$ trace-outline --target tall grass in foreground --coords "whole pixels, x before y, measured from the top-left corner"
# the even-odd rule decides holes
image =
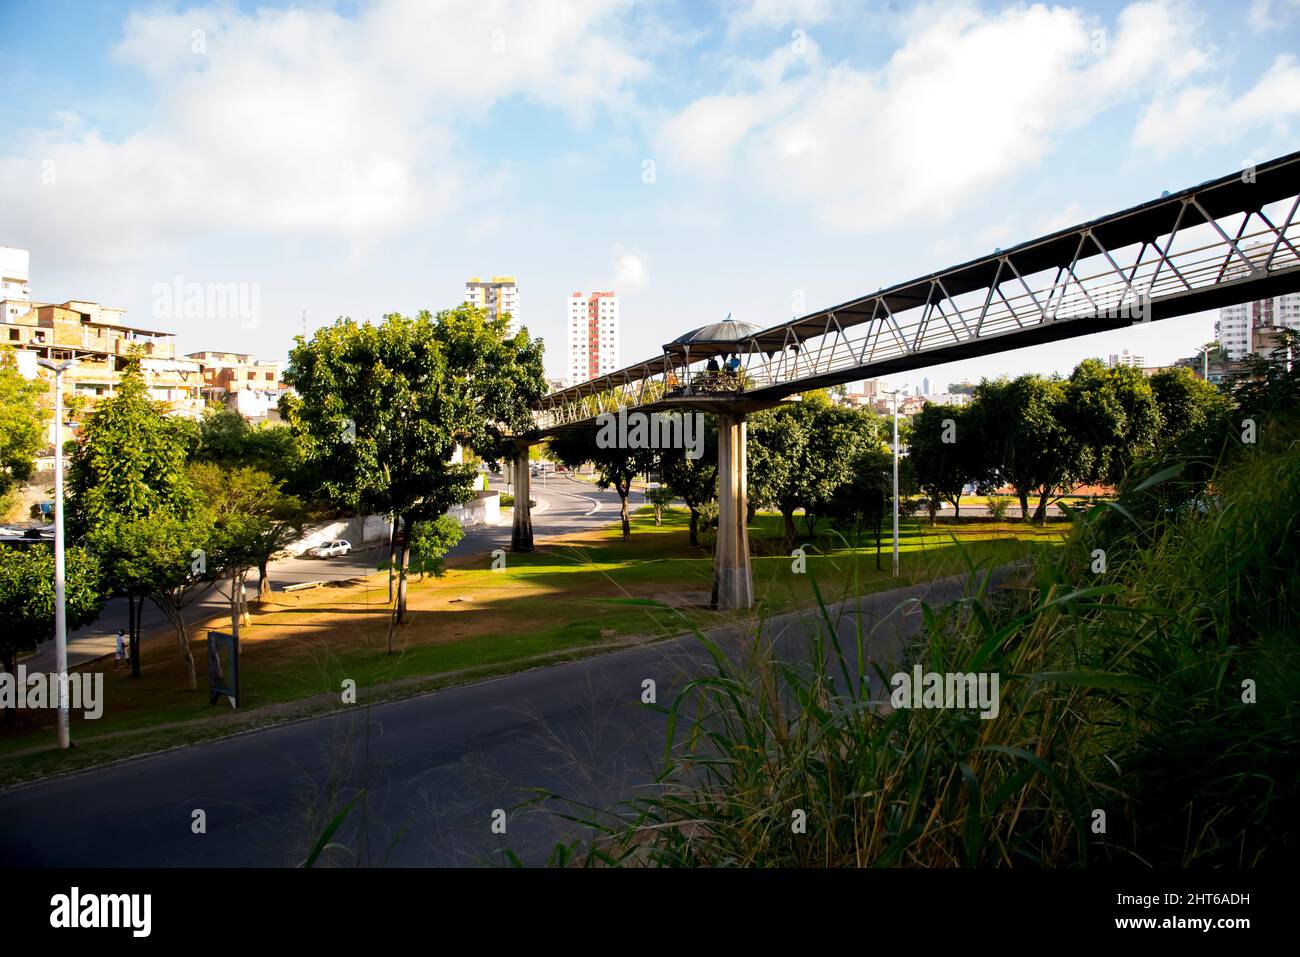
[[[1214,475],[1208,495],[1171,497],[1161,489],[1179,481],[1177,467],[1160,472],[1111,503],[1078,514],[1068,548],[1040,558],[1021,588],[991,593],[974,569],[964,598],[944,607],[922,606],[922,626],[906,657],[931,672],[998,672],[1002,697],[998,717],[983,721],[974,710],[889,709],[886,670],[873,677],[861,664],[868,639],[859,628],[844,640],[819,594],[821,622],[808,636],[809,652],[798,664],[782,660],[757,641],[739,659],[700,634],[714,661],[713,673],[690,683],[668,710],[669,733],[659,791],[614,809],[583,818],[601,832],[591,845],[557,848],[556,862],[675,866],[1144,866],[1250,866],[1287,861],[1294,848],[1300,774],[1300,445],[1292,435],[1246,453]],[[1243,700],[1250,680],[1255,684],[1254,704]],[[806,815],[806,833],[794,826],[800,810]]]

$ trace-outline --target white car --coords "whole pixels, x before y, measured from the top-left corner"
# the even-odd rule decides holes
[[[343,540],[334,540],[324,542],[309,551],[314,557],[325,558],[348,555],[352,549],[350,542]]]

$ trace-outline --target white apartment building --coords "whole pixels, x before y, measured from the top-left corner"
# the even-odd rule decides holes
[[[1231,361],[1239,360],[1259,349],[1258,336],[1260,330],[1279,326],[1300,331],[1300,294],[1287,294],[1280,296],[1220,308],[1216,329],[1216,339],[1225,357]]]
[[[1108,358],[1108,368],[1127,367],[1141,369],[1145,366],[1145,358],[1140,355],[1131,354],[1128,350],[1124,350],[1119,354],[1110,354]]]
[[[31,307],[31,293],[29,279],[30,255],[27,250],[4,246],[0,246],[0,322],[12,322],[19,315],[27,313]]]
[[[572,292],[568,302],[568,384],[573,385],[619,369],[619,300],[613,291],[594,291],[590,293]]]
[[[1237,361],[1263,348],[1262,339],[1267,338],[1264,331],[1278,326],[1300,331],[1300,294],[1288,294],[1220,308],[1215,328],[1215,337],[1227,361]],[[1268,243],[1252,243],[1244,249],[1246,257],[1260,268],[1273,248]],[[1227,277],[1235,278],[1245,274],[1245,264],[1235,260],[1228,268]]]
[[[485,280],[477,276],[471,277],[465,284],[465,302],[476,306],[486,311],[492,319],[507,313],[510,317],[509,329],[512,334],[520,329],[519,295],[515,276],[497,275]]]

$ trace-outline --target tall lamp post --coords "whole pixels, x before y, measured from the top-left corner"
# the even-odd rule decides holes
[[[66,750],[70,745],[65,594],[65,578],[63,488],[63,396],[62,379],[65,372],[76,365],[75,358],[59,362],[46,359],[37,359],[38,364],[54,373],[55,393],[55,549],[55,625],[57,693],[58,697],[57,728],[59,747]]]
[[[907,384],[886,393],[891,396],[893,405],[893,533],[893,543],[892,547],[893,557],[892,573],[894,577],[898,577],[900,569],[899,544],[899,451],[898,428],[898,394],[907,390]]]

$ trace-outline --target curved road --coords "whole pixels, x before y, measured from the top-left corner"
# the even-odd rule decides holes
[[[10,866],[287,866],[298,864],[327,821],[364,789],[365,815],[355,809],[333,839],[348,850],[330,852],[327,863],[417,866],[500,864],[506,846],[527,864],[544,864],[553,845],[573,830],[555,811],[583,812],[581,805],[608,808],[651,787],[664,743],[664,719],[640,703],[644,680],[655,680],[659,704],[667,704],[684,679],[710,670],[706,657],[694,638],[682,638],[383,704],[354,710],[165,753],[0,792],[0,859]],[[951,580],[868,597],[836,611],[838,631],[849,640],[861,621],[872,661],[898,662],[900,643],[920,619],[906,599],[951,600],[959,595],[960,584]],[[787,658],[807,660],[806,621],[794,613],[769,621],[762,631]],[[754,636],[727,629],[716,636],[733,653],[742,650]],[[519,807],[535,789],[563,797],[547,807]],[[199,809],[206,815],[207,833],[194,834],[190,824]],[[506,835],[492,832],[496,812],[505,812]]]

